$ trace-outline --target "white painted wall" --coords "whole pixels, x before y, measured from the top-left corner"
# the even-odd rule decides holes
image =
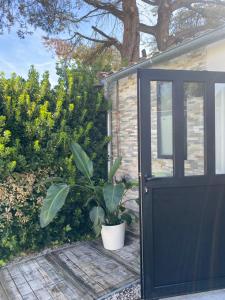
[[[206,47],[207,58],[206,65],[206,70],[211,71],[225,71],[225,38],[224,40],[214,43]]]

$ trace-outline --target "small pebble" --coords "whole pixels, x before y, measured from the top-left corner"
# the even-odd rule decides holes
[[[135,284],[131,286],[126,288],[123,290],[110,296],[107,298],[104,299],[107,300],[140,300],[141,298],[141,291],[140,284]]]

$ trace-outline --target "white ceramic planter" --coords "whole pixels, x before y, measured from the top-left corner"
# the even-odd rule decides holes
[[[124,222],[121,224],[112,226],[102,225],[101,236],[102,236],[103,244],[104,248],[108,250],[117,250],[123,247],[124,246],[125,232],[125,222]]]

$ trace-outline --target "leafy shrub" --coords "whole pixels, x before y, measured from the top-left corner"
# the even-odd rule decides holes
[[[6,79],[2,73],[0,77],[0,236],[0,253],[1,263],[24,250],[37,250],[47,245],[60,243],[88,237],[90,230],[90,226],[87,212],[81,208],[85,200],[86,195],[74,190],[70,191],[66,204],[55,220],[49,227],[44,229],[40,229],[38,216],[41,202],[45,193],[45,186],[39,184],[41,180],[50,176],[62,176],[72,184],[79,184],[79,179],[69,147],[71,139],[80,143],[99,167],[95,173],[95,179],[106,176],[107,147],[106,128],[106,114],[107,106],[104,100],[102,92],[94,87],[96,79],[92,70],[81,66],[64,69],[58,68],[59,79],[57,87],[51,88],[47,71],[43,76],[42,80],[39,80],[39,73],[31,66],[27,80],[13,74],[10,79]]]

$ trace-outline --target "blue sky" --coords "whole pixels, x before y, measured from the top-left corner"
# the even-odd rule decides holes
[[[57,82],[57,76],[55,72],[56,57],[54,57],[53,53],[46,49],[42,42],[42,38],[45,34],[41,30],[37,30],[31,35],[26,36],[25,39],[20,39],[16,33],[14,29],[9,33],[5,33],[2,35],[0,35],[0,71],[3,71],[8,78],[12,72],[14,72],[26,78],[29,69],[31,65],[34,65],[37,70],[41,73],[47,70],[50,72],[50,81],[54,86]]]

